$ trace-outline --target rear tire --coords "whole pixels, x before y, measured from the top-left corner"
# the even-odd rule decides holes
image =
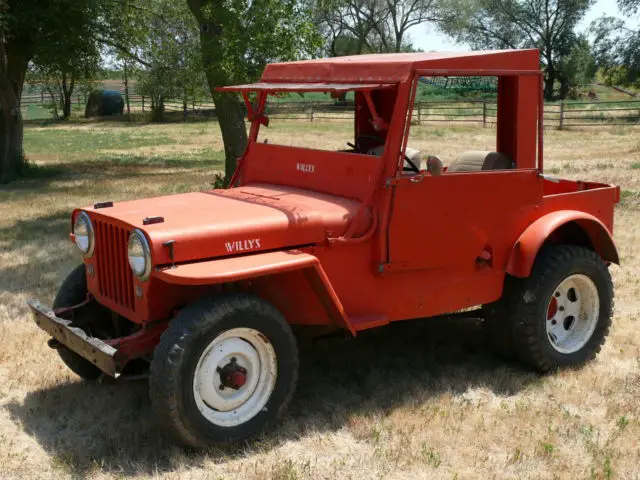
[[[516,283],[515,287],[506,292],[505,302],[509,306],[509,317],[506,323],[505,337],[512,336],[514,354],[525,364],[544,373],[559,368],[582,365],[595,358],[605,341],[610,329],[613,306],[613,285],[607,265],[594,251],[574,245],[548,246],[539,253],[530,276]]]
[[[153,406],[162,424],[178,441],[191,448],[205,448],[221,442],[236,441],[258,433],[276,420],[286,408],[294,392],[298,376],[298,352],[295,339],[288,323],[273,306],[254,296],[240,294],[226,297],[201,300],[183,309],[169,325],[154,352],[150,372],[150,394]]]
[[[505,279],[503,293],[500,299],[490,304],[483,305],[482,310],[484,321],[485,343],[496,356],[507,361],[511,361],[515,359],[515,350],[512,321],[515,315],[515,307],[512,303],[517,296],[513,294],[520,286],[521,280],[507,275]]]
[[[77,267],[66,277],[57,294],[53,303],[53,309],[72,307],[85,301],[87,296],[86,273],[85,265],[81,264]],[[85,380],[92,381],[97,380],[103,373],[90,362],[66,347],[61,346],[57,350],[59,356],[69,369]],[[90,325],[106,321],[105,315],[109,315],[107,311],[94,300],[86,306],[71,313],[59,315],[63,318],[72,320],[72,325],[81,328],[86,331]]]

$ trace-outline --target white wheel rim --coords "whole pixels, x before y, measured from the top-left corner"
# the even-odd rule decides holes
[[[194,372],[193,391],[196,404],[203,416],[213,424],[226,427],[241,425],[254,417],[265,408],[275,386],[277,375],[277,359],[274,348],[265,336],[256,330],[248,328],[235,328],[221,333],[207,346],[200,357]],[[225,384],[228,371],[239,372],[240,378],[244,377],[246,381],[242,386]]]
[[[565,354],[573,353],[584,347],[591,338],[598,322],[600,306],[598,290],[594,282],[584,274],[575,274],[564,279],[556,288],[547,306],[546,331],[548,339],[552,347],[560,353]]]

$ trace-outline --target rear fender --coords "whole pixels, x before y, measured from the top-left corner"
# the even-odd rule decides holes
[[[587,213],[578,211],[558,211],[543,216],[531,224],[520,236],[516,242],[507,263],[506,272],[515,277],[524,278],[529,276],[536,257],[542,245],[564,226],[575,224],[588,239],[591,248],[607,262],[619,264],[619,256],[611,234],[605,225],[597,218]],[[570,239],[563,239],[565,243],[573,243]]]
[[[187,264],[161,270],[154,275],[167,284],[194,286],[216,285],[249,280],[250,290],[276,306],[292,324],[331,324],[346,329],[355,335],[355,330],[351,324],[338,297],[320,263],[315,255],[296,250],[263,253]]]

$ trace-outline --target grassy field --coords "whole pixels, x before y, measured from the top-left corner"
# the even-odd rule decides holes
[[[200,453],[185,452],[171,445],[154,422],[145,381],[95,384],[80,383],[46,345],[47,336],[32,323],[24,302],[31,297],[51,301],[59,284],[80,258],[67,239],[71,209],[101,200],[120,200],[210,188],[215,173],[222,163],[222,144],[216,123],[141,125],[82,123],[26,127],[25,148],[33,168],[31,177],[0,189],[0,479],[46,478],[293,479],[518,478],[640,479],[640,165],[639,130],[616,128],[581,131],[546,131],[546,167],[553,175],[621,184],[623,200],[616,211],[616,234],[623,267],[612,267],[617,294],[614,324],[607,344],[596,361],[579,370],[540,376],[513,364],[505,364],[488,354],[477,320],[470,319],[405,322],[349,339],[327,340],[303,351],[299,388],[289,411],[277,428],[246,444]],[[496,130],[445,126],[415,128],[410,144],[441,157],[447,163],[463,150],[493,148]],[[288,122],[267,131],[270,142],[296,141],[305,145],[341,148],[350,137],[351,124],[316,124]]]

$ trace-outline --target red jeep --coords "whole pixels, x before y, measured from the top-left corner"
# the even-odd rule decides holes
[[[118,203],[104,202],[72,212],[72,237],[84,259],[63,283],[51,309],[31,301],[36,323],[53,337],[48,343],[73,371],[85,379],[97,379],[103,372],[113,377],[150,362],[150,396],[162,424],[182,442],[196,448],[257,433],[281,414],[294,393],[298,372],[298,350],[291,326],[357,332],[405,319],[435,316],[481,305],[490,344],[502,356],[515,357],[540,372],[582,364],[596,357],[611,326],[613,291],[608,265],[620,261],[612,237],[614,205],[619,199],[619,188],[605,184],[549,178],[543,174],[542,80],[537,49],[481,52],[368,55],[267,65],[259,83],[220,89],[243,94],[251,124],[249,141],[229,188]],[[495,77],[498,95],[495,152],[468,152],[443,166],[436,157],[407,148],[415,97],[422,77]],[[269,124],[265,106],[269,94],[323,92],[353,95],[355,118],[351,148],[333,152],[258,142],[258,132]]]

